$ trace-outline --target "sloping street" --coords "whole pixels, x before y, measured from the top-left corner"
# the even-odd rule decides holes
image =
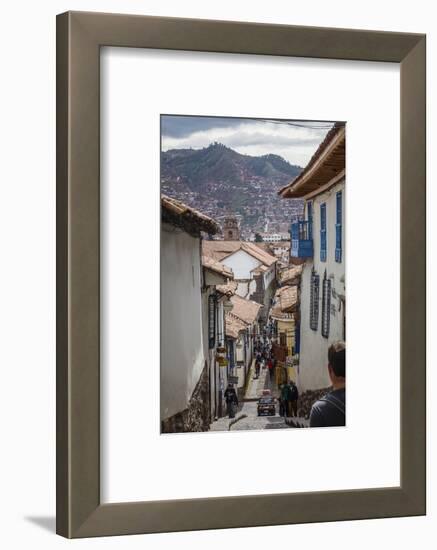
[[[270,390],[273,397],[278,398],[278,392],[276,384],[270,382],[269,376],[267,368],[261,370],[258,378],[255,377],[255,370],[253,364],[249,375],[250,377],[244,399],[239,405],[235,418],[223,417],[212,423],[210,427],[210,431],[247,430],[284,429],[291,428],[286,423],[284,418],[279,415],[279,403],[277,400],[275,415],[269,416],[266,415],[258,416],[257,407],[258,399],[263,396],[263,391]]]

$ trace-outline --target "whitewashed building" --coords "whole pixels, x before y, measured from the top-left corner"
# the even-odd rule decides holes
[[[203,276],[202,299],[203,339],[205,357],[207,358],[209,383],[210,407],[210,415],[212,420],[225,415],[224,392],[228,383],[228,375],[229,371],[227,363],[220,360],[226,357],[225,313],[232,310],[233,306],[230,300],[232,292],[228,290],[230,286],[229,281],[234,278],[232,271],[222,264],[209,257],[202,255]]]
[[[212,406],[218,389],[218,383],[214,371],[214,350],[219,332],[224,336],[224,300],[214,298],[213,342],[209,339],[208,310],[209,296],[215,295],[215,285],[226,283],[233,273],[216,262],[201,261],[201,231],[214,235],[220,228],[212,219],[174,199],[162,195],[161,200],[161,336],[160,401],[161,428],[163,432],[188,431],[203,431],[208,429],[216,405]]]
[[[332,342],[345,339],[346,319],[345,274],[345,126],[337,123],[328,133],[325,139],[299,176],[279,192],[283,198],[301,198],[305,199],[304,219],[292,224],[291,229],[291,261],[303,262],[300,291],[300,318],[296,327],[296,348],[299,353],[299,364],[297,370],[297,383],[300,391],[323,389],[330,385],[327,367],[327,350]]]
[[[252,300],[264,306],[259,316],[265,322],[276,286],[276,268],[277,258],[270,254],[254,243],[243,241],[209,241],[205,240],[202,244],[203,254],[213,258],[232,270],[235,280],[238,284],[236,294],[243,298]]]
[[[236,294],[230,298],[232,306],[232,310],[226,313],[226,335],[228,342],[228,353],[230,353],[230,374],[237,379],[237,388],[242,392],[246,384],[248,375],[254,356],[254,343],[256,338],[259,334],[259,327],[258,322],[260,311],[262,306],[255,302],[241,297]]]
[[[288,241],[290,237],[290,235],[286,233],[262,233],[260,234],[263,240],[263,242],[270,243],[279,243],[283,241]]]

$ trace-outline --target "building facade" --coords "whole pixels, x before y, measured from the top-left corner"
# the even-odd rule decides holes
[[[329,387],[330,383],[327,367],[327,351],[332,342],[346,339],[345,246],[345,181],[345,126],[337,123],[328,134],[308,164],[296,179],[279,192],[285,198],[301,198],[305,200],[304,218],[291,225],[291,257],[303,261],[300,290],[298,323],[296,329],[299,333],[298,341],[299,363],[297,369],[297,383],[300,391],[315,390]]]
[[[229,282],[233,277],[233,273],[225,266],[206,256],[202,256],[203,277],[202,294],[202,310],[204,354],[207,360],[207,367],[209,384],[210,404],[210,413],[211,421],[225,415],[224,392],[228,383],[228,373],[227,362],[222,361],[226,356],[225,313],[233,308],[230,300],[230,292],[222,289],[230,286]]]
[[[218,225],[210,218],[178,201],[161,195],[161,354],[160,377],[160,411],[162,432],[205,431],[209,429],[212,415],[216,413],[219,378],[214,372],[216,355],[208,340],[208,327],[205,309],[211,295],[215,296],[215,285],[226,283],[232,272],[216,262],[209,263],[201,258],[201,232],[213,234],[219,231]],[[216,320],[213,327],[214,340],[219,340],[219,332],[224,336],[224,305],[219,299],[214,301],[214,313]]]

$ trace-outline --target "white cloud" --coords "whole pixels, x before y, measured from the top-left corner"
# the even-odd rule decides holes
[[[217,141],[243,154],[253,155],[276,154],[281,156],[293,164],[305,166],[325,136],[332,123],[308,122],[296,122],[297,126],[291,125],[285,121],[274,122],[257,120],[229,119],[230,123],[227,127],[224,119],[218,119],[216,125],[205,129],[192,131],[192,125],[187,122],[187,132],[185,136],[181,130],[181,121],[178,119],[178,135],[162,134],[162,150],[178,148],[199,148],[206,147],[211,143]],[[214,124],[214,119],[208,119],[206,126]],[[170,127],[170,122],[166,119],[166,127]],[[188,122],[191,117],[184,117]],[[168,119],[177,117],[164,117]]]

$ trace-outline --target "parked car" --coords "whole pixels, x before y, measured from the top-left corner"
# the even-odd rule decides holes
[[[272,416],[276,416],[276,399],[269,395],[261,397],[258,401],[257,406],[257,410],[258,416],[265,415]]]

